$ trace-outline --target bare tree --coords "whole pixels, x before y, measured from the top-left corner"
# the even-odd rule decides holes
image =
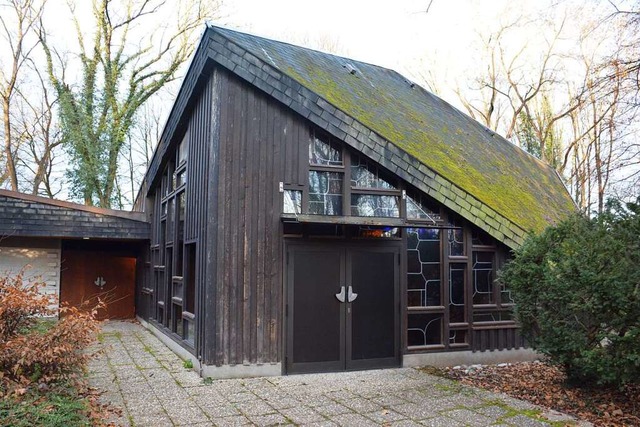
[[[16,123],[21,139],[19,160],[18,166],[24,176],[21,189],[35,195],[42,195],[52,198],[61,190],[53,181],[53,176],[56,157],[60,151],[62,143],[61,132],[55,118],[57,98],[48,84],[47,78],[42,75],[37,66],[32,64],[32,75],[37,79],[38,85],[32,88],[27,94],[20,92],[20,114]],[[25,186],[30,183],[30,188]]]
[[[80,18],[74,14],[74,23],[78,39],[78,56],[82,72],[78,82],[65,76],[65,63],[59,60],[60,56],[48,39],[43,26],[40,35],[44,50],[50,79],[59,99],[59,114],[64,142],[75,164],[72,174],[72,191],[87,204],[108,207],[114,202],[118,191],[117,182],[120,156],[133,127],[136,113],[146,101],[166,84],[176,79],[179,67],[189,58],[195,47],[193,36],[203,21],[216,13],[220,1],[205,2],[187,1],[179,2],[177,15],[169,17],[173,27],[148,29],[148,17],[156,16],[166,10],[167,2],[159,0],[93,0],[94,28],[88,41]]]
[[[31,40],[30,35],[34,32],[35,26],[42,15],[45,2],[44,0],[3,0],[0,4],[0,28],[3,41],[9,49],[4,50],[0,58],[8,58],[8,63],[0,63],[0,100],[2,111],[3,131],[3,142],[2,157],[5,167],[0,176],[0,186],[8,179],[10,188],[17,192],[19,188],[17,166],[17,159],[18,145],[13,135],[14,130],[12,113],[12,109],[23,69],[26,61],[37,44],[37,40]]]

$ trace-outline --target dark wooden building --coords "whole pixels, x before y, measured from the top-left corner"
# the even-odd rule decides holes
[[[151,224],[151,237],[145,252],[144,272],[138,279],[137,312],[140,318],[177,351],[194,360],[205,376],[238,376],[360,369],[428,363],[516,359],[527,355],[513,318],[510,292],[495,283],[496,271],[530,231],[539,231],[575,208],[555,171],[393,70],[221,28],[208,26],[193,58],[136,202]]]

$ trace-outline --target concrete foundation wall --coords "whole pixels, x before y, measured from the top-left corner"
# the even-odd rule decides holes
[[[199,373],[201,377],[206,378],[208,377],[216,379],[243,378],[255,377],[276,376],[282,375],[282,367],[280,363],[266,364],[258,365],[258,364],[213,366],[203,364],[191,353],[164,333],[138,316],[137,320],[183,360],[191,360],[193,366],[193,370]]]
[[[512,350],[500,350],[479,352],[465,351],[417,354],[403,355],[403,367],[431,366],[442,367],[449,367],[461,365],[484,364],[513,363],[527,361],[532,361],[540,358],[540,355],[531,349],[516,349]]]

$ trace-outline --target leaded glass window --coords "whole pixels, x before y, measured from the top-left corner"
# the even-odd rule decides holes
[[[450,263],[449,272],[449,305],[450,323],[456,323],[465,322],[465,264]]]
[[[513,321],[513,311],[510,309],[506,310],[491,310],[474,312],[473,318],[473,322],[496,322]]]
[[[372,217],[399,217],[398,197],[389,195],[357,194],[351,194],[351,215],[355,216]]]
[[[407,211],[407,219],[427,220],[433,222],[434,224],[441,220],[440,210],[438,205],[426,197],[418,193],[407,195],[406,201]]]
[[[441,345],[443,342],[442,338],[443,320],[443,314],[409,313],[407,323],[407,344],[409,348],[432,345]]]
[[[494,256],[493,252],[473,252],[473,304],[490,304],[494,302],[493,291],[493,284]]]
[[[301,214],[302,208],[302,191],[298,190],[284,190],[283,197],[283,213],[294,214]]]
[[[342,215],[343,185],[343,174],[334,172],[309,171],[309,213],[321,215]]]
[[[467,344],[468,342],[468,332],[465,328],[465,330],[450,330],[449,335],[449,343],[454,345],[457,344]]]
[[[442,306],[440,265],[441,260],[440,249],[440,230],[424,228],[409,228],[407,232],[407,257],[408,261],[407,268],[407,301],[409,307]]]
[[[394,227],[376,226],[359,226],[357,236],[365,238],[396,238],[400,237],[399,228]]]
[[[189,136],[187,132],[183,138],[178,147],[177,154],[177,164],[181,164],[185,162],[187,160],[188,154],[189,140]]]
[[[449,225],[451,227],[448,231],[449,256],[464,256],[464,233],[460,219],[455,219],[451,217],[449,219]]]
[[[342,154],[341,150],[333,146],[328,142],[314,135],[309,146],[309,163],[312,165],[335,166],[343,166]]]
[[[472,244],[475,246],[493,246],[494,242],[492,238],[485,232],[481,230],[476,227],[472,227]]]
[[[360,156],[354,155],[351,158],[351,186],[354,188],[366,188],[390,190],[394,190],[397,188],[390,183],[391,179],[386,179],[382,177],[379,169],[377,166],[373,165]]]

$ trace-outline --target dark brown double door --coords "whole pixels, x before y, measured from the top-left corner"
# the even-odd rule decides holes
[[[324,245],[292,245],[287,247],[287,326],[286,373],[322,372],[399,366],[399,250],[397,246],[371,246],[336,244]]]

